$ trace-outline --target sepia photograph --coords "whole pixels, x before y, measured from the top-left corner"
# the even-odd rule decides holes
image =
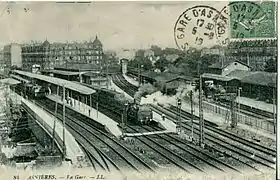
[[[118,180],[235,180],[275,180],[279,178],[277,167],[277,119],[278,19],[278,1],[196,1],[86,1],[65,2],[13,1],[0,3],[0,176],[2,180],[47,180],[52,179],[71,180],[93,180],[97,179]]]

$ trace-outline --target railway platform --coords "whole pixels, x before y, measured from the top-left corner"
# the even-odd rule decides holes
[[[153,111],[153,113],[154,121],[158,122],[160,126],[162,126],[166,131],[167,132],[171,132],[176,133],[177,131],[176,124],[172,121],[167,118],[166,117],[164,121],[161,116],[162,115],[160,115],[157,113]]]
[[[123,91],[116,85],[115,85],[113,81],[111,79],[111,84],[110,82],[111,86],[110,87],[118,92],[119,92],[123,93],[125,97],[131,100],[133,100],[133,98],[127,94],[127,93]]]
[[[268,112],[273,113],[273,107],[277,112],[276,105],[270,104],[263,101],[257,101],[253,99],[245,97],[236,97],[236,102],[247,106],[257,108],[255,109],[260,109],[260,110]]]
[[[45,111],[40,107],[29,101],[21,97],[21,101],[26,110],[33,114],[32,115],[36,117],[36,121],[38,121],[38,124],[48,133],[51,138],[52,136],[55,117],[51,115]],[[77,156],[85,156],[83,152],[78,144],[75,139],[67,129],[65,129],[65,138],[66,154],[66,158],[71,160],[74,165],[78,162]],[[55,141],[58,145],[61,150],[62,146],[63,134],[63,126],[61,122],[57,121],[56,122],[56,127],[55,131],[56,131],[55,137]]]
[[[125,79],[127,81],[131,84],[138,87],[139,85],[138,81],[134,80],[133,78],[129,77],[128,76],[124,74],[123,76]]]
[[[126,137],[130,137],[143,136],[153,135],[158,134],[173,133],[173,132],[168,130],[164,130],[162,131],[158,131],[150,132],[136,133],[124,133],[125,138]]]
[[[97,112],[97,110],[79,101],[72,98],[68,98],[72,101],[69,101],[68,104],[65,100],[65,106],[77,112],[78,113],[82,114],[99,123],[104,126],[107,130],[108,131],[114,135],[114,136],[119,137],[122,135],[122,131],[121,130],[118,126],[118,123],[114,121],[102,113],[101,112]],[[58,104],[63,104],[63,101],[62,101],[60,96],[55,95],[51,94],[53,95],[49,95],[46,97],[53,101],[60,103]]]
[[[224,126],[226,122],[226,117],[220,114],[215,113],[208,111],[205,110],[203,113],[203,116],[205,120],[215,123],[220,126]],[[276,135],[275,135],[264,130],[260,129],[252,128],[254,127],[245,124],[239,123],[238,122],[238,127],[241,129],[252,132],[265,137],[272,139],[276,141]],[[186,103],[187,102],[182,102],[182,110],[183,110],[190,113],[191,111],[191,109],[190,104]],[[195,116],[199,116],[199,113],[198,108],[196,105],[194,108],[194,114]]]

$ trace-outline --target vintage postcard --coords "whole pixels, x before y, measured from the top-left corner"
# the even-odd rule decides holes
[[[116,180],[136,180],[140,179],[161,180],[218,180],[277,179],[277,153],[276,149],[277,120],[278,8],[277,1],[174,1],[81,2],[13,2],[0,2],[0,180],[93,180],[97,179]]]

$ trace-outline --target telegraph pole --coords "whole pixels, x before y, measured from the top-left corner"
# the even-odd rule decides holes
[[[199,85],[199,119],[200,133],[200,137],[199,142],[201,147],[204,147],[204,123],[202,102],[202,77],[200,73],[200,66],[201,60],[200,59],[198,65]]]
[[[239,97],[238,106],[238,112],[240,115],[240,100],[241,92],[242,88],[240,86],[238,89],[238,99]],[[239,120],[238,118],[237,121]],[[238,115],[238,117],[239,117],[239,116]],[[237,117],[236,116],[236,118],[237,118]]]
[[[178,133],[182,132],[181,131],[181,99],[179,99],[177,100],[177,104],[178,118],[178,122],[177,124],[178,128],[177,126],[178,130]]]
[[[232,128],[236,127],[237,123],[236,119],[235,106],[235,101],[236,97],[235,99],[236,95],[234,94],[232,94],[231,97],[231,126]]]
[[[193,92],[191,89],[190,94],[191,108],[191,138],[193,142],[193,116],[194,112],[193,107]]]
[[[96,114],[98,120],[98,107],[99,95],[99,91],[97,89],[97,96],[96,109]]]
[[[106,72],[107,76],[106,74],[107,80],[107,90],[109,87],[109,78],[108,65],[108,60],[107,62]]]
[[[64,159],[66,155],[66,151],[65,136],[65,85],[63,85],[63,157]]]
[[[275,104],[276,99],[275,90],[273,87],[273,118],[274,130],[274,134],[276,134],[277,119],[276,118],[275,108],[276,102]]]
[[[140,64],[138,62],[138,76],[139,88],[141,86],[140,75]]]

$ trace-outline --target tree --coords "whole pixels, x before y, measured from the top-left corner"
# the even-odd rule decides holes
[[[142,70],[150,70],[152,67],[152,62],[147,58],[142,58],[138,56],[137,55],[134,59],[128,62],[128,66],[135,68],[137,68],[141,67]]]
[[[267,60],[264,68],[264,71],[269,72],[277,72],[277,63],[276,58],[269,58],[271,59]]]
[[[155,67],[159,69],[160,69],[161,73],[162,72],[168,67],[169,63],[166,59],[167,58],[161,57],[160,59],[155,62]]]

